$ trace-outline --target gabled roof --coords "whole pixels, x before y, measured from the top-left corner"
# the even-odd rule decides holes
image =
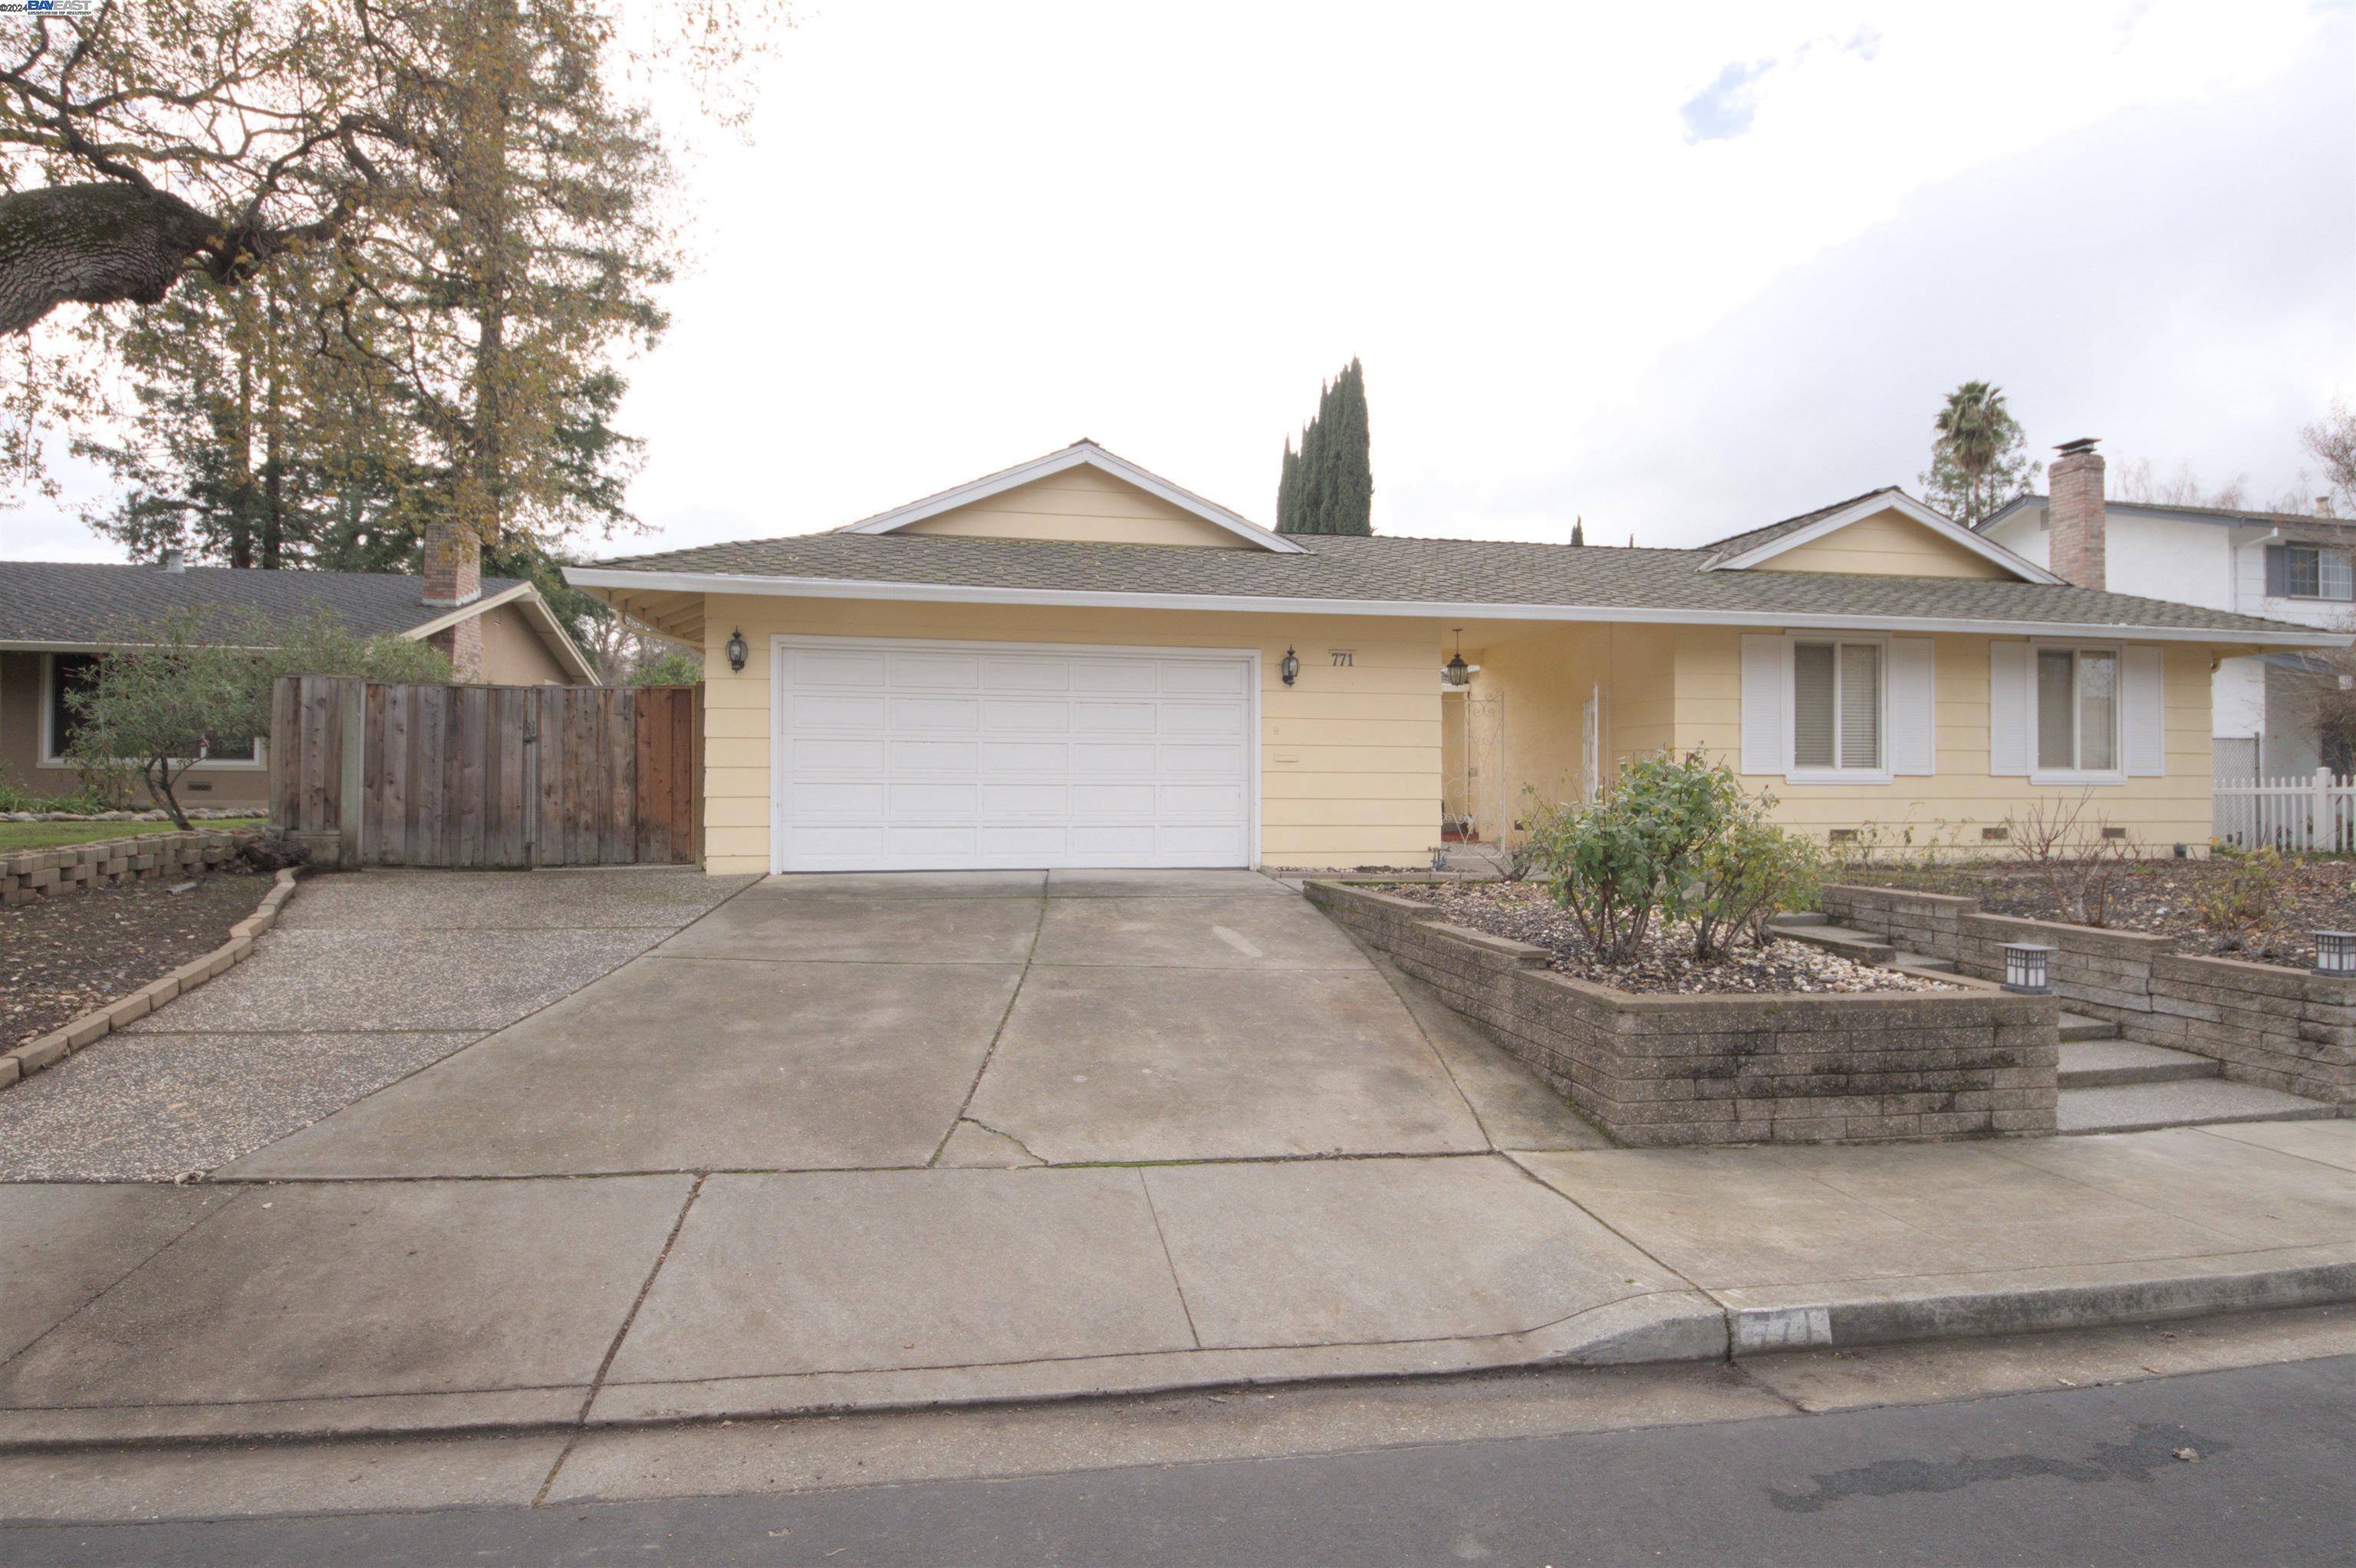
[[[1293,554],[1075,542],[832,532],[674,550],[566,569],[568,581],[684,627],[701,614],[701,594],[717,593],[1105,607],[1900,630],[1967,630],[1997,635],[2132,635],[2145,639],[2294,646],[2346,646],[2348,636],[2222,611],[2041,581],[1703,570],[1713,551],[1388,537],[1302,536]]]
[[[1888,486],[1804,514],[1728,538],[1701,548],[1710,555],[1702,571],[1734,571],[1751,568],[1881,512],[1891,510],[2025,581],[2054,585],[2062,581],[2057,576],[1960,525],[1897,487]]]
[[[2105,512],[2123,512],[2182,517],[2225,526],[2285,527],[2300,526],[2339,529],[2356,529],[2356,519],[2321,514],[2128,501],[2105,498]],[[2024,492],[1975,525],[1983,533],[2023,509],[2049,506],[2049,496]]]
[[[74,651],[136,643],[141,627],[189,610],[289,621],[323,613],[359,636],[392,635],[414,640],[504,604],[515,604],[562,666],[586,682],[597,682],[595,671],[528,579],[484,578],[481,598],[456,609],[423,603],[421,577],[400,573],[190,567],[172,571],[155,565],[0,561],[0,648]]]
[[[1083,464],[1118,478],[1268,551],[1298,554],[1301,546],[1131,463],[1084,438],[1068,447],[839,528],[836,532],[868,535],[888,534],[913,524]]]

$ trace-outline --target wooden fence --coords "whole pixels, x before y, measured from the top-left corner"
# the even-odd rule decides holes
[[[297,677],[275,683],[270,750],[272,820],[276,827],[308,837],[317,857],[340,864],[470,868],[701,862],[701,688],[503,687],[383,683],[349,677]]]
[[[2336,777],[2326,768],[2312,774],[2277,779],[2219,780],[2213,786],[2213,834],[2218,840],[2243,848],[2271,847],[2287,852],[2323,853],[2356,851],[2356,776]]]

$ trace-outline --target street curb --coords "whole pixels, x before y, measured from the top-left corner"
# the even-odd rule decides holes
[[[225,972],[252,955],[255,937],[271,929],[294,889],[298,869],[290,868],[278,870],[253,913],[231,925],[230,939],[221,945],[111,1003],[0,1055],[0,1088],[5,1088],[59,1061]]]
[[[0,1410],[0,1454],[104,1446],[168,1446],[230,1441],[500,1435],[706,1425],[720,1422],[919,1411],[1348,1381],[1382,1381],[1557,1368],[1733,1362],[1793,1351],[2109,1327],[2356,1301],[2356,1243],[2248,1253],[2248,1260],[2187,1260],[2072,1267],[2068,1282],[2020,1283],[2021,1270],[1942,1290],[1915,1282],[1860,1283],[1836,1296],[1821,1285],[1658,1292],[1621,1299],[1526,1331],[1486,1337],[1353,1345],[1189,1350],[963,1367],[755,1376],[692,1381],[381,1394],[193,1405]]]

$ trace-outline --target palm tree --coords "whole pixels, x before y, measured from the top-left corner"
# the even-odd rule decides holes
[[[1944,454],[1961,477],[1965,516],[1960,520],[1972,527],[1993,509],[1996,499],[1989,475],[2019,429],[2008,410],[2002,390],[1987,382],[1966,381],[1949,396],[1934,421],[1935,450]]]

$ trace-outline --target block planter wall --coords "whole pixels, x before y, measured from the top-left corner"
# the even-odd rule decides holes
[[[1967,974],[1991,978],[2001,972],[2000,944],[2028,942],[2054,947],[2051,968],[2055,992],[2070,1008],[2114,1022],[2126,1039],[2184,1050],[2219,1061],[2224,1078],[2294,1093],[2356,1111],[2356,982],[2271,965],[2171,953],[2169,937],[1983,913],[1975,899],[1837,884],[1822,890],[1821,906],[1834,921],[1895,940],[1911,950],[1952,958]]]
[[[246,845],[264,836],[260,829],[223,830],[200,829],[40,849],[0,852],[0,905],[11,905],[123,881],[159,878],[177,879],[229,862]]]
[[[1362,886],[1312,880],[1304,891],[1328,915],[1429,985],[1622,1144],[1643,1147],[1761,1142],[1892,1141],[2053,1132],[2055,1126],[2058,1006],[2051,998],[2019,997],[1987,988],[1933,993],[1691,997],[1630,994],[1551,971],[1545,950],[1435,920],[1430,906]]]

